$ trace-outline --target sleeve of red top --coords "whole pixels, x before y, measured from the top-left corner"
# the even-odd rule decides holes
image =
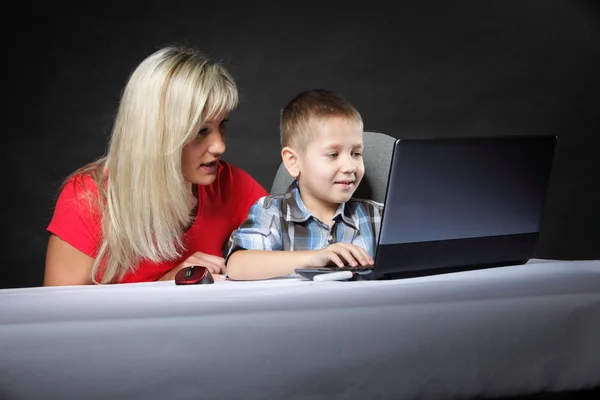
[[[92,196],[96,196],[97,192],[95,184],[91,178],[84,178],[83,179],[71,180],[64,186],[58,197],[52,219],[47,228],[48,232],[52,233],[90,257],[95,258],[97,253],[98,241],[100,236],[101,228],[99,215],[92,210],[85,188],[92,189]],[[85,187],[81,182],[85,181]]]

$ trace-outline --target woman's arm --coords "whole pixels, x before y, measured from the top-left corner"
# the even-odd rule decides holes
[[[94,259],[78,250],[54,234],[50,234],[46,254],[44,281],[43,286],[83,285],[92,283],[91,276]]]

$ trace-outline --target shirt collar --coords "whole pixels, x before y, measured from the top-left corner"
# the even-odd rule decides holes
[[[284,199],[287,205],[287,211],[284,217],[286,221],[299,223],[307,221],[310,217],[315,218],[308,210],[304,204],[301,197],[297,181],[295,180],[288,188],[285,194]],[[356,230],[358,230],[359,222],[357,216],[352,214],[351,208],[346,206],[346,203],[342,203],[338,207],[334,215],[333,220],[342,219],[344,223]]]

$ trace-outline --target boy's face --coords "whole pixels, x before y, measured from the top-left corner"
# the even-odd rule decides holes
[[[364,176],[363,151],[363,125],[338,117],[319,120],[312,120],[310,124],[314,139],[309,142],[304,152],[298,153],[298,165],[299,175],[298,180],[303,200],[308,207],[312,204],[327,207],[349,201]]]

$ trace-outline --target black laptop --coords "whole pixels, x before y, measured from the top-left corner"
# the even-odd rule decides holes
[[[557,140],[556,136],[506,136],[502,137],[413,139],[397,139],[394,146],[380,232],[373,267],[355,270],[354,279],[391,279],[524,264],[534,257]],[[340,271],[339,267],[296,269],[297,273],[309,279],[318,274]]]

